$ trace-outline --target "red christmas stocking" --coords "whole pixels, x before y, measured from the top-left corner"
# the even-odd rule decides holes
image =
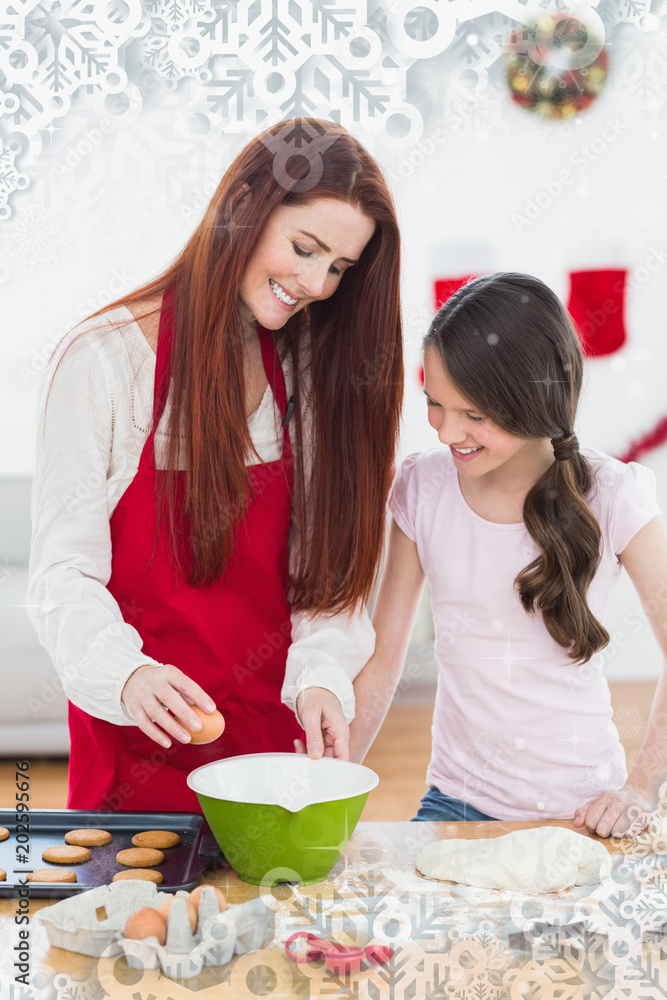
[[[609,355],[622,347],[626,339],[624,320],[624,300],[627,269],[604,269],[571,272],[569,298],[567,307],[577,329],[585,354],[590,357]]]
[[[434,290],[435,308],[437,310],[460,288],[478,275],[474,274],[453,278],[436,279],[434,282]],[[424,386],[424,377],[423,366],[420,366],[419,371],[420,384]]]
[[[478,275],[474,274],[470,274],[461,277],[451,278],[436,279],[434,283],[435,303],[436,311],[460,288]]]

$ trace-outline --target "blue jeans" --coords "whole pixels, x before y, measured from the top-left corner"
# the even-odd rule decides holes
[[[431,786],[422,798],[421,803],[416,815],[409,821],[474,821],[493,820],[494,818],[483,813],[462,801],[443,794],[436,787]]]

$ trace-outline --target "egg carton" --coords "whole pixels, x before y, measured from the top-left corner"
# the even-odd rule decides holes
[[[234,954],[242,954],[259,949],[264,941],[276,902],[271,893],[240,904],[229,904],[225,911],[219,913],[214,887],[205,887],[200,896],[196,932],[191,931],[186,905],[190,893],[183,891],[172,894],[158,891],[155,883],[127,880],[102,886],[63,900],[38,912],[34,917],[44,924],[50,945],[93,957],[125,955],[129,966],[139,969],[161,969],[166,976],[185,979],[197,976],[205,965],[216,966],[226,964]],[[167,922],[167,939],[163,947],[155,936],[139,940],[123,938],[123,931],[129,915],[144,907],[157,908],[165,899],[173,899]]]

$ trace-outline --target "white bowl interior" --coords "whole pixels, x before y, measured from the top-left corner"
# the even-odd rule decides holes
[[[277,805],[294,812],[312,804],[352,797],[368,792],[378,784],[379,778],[373,771],[362,765],[327,757],[314,760],[303,754],[289,753],[262,753],[227,758],[207,764],[191,772],[187,784],[195,791],[210,797],[245,803]]]

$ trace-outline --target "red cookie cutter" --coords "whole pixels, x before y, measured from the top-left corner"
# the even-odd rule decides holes
[[[370,964],[383,965],[389,962],[395,952],[392,948],[382,945],[369,945],[363,948],[341,945],[321,938],[306,931],[299,931],[292,935],[285,944],[285,950],[288,957],[299,964],[315,960],[322,957],[327,968],[335,974],[343,975],[358,971],[363,961]],[[304,955],[295,955],[291,949],[291,943],[300,938],[305,938],[310,946]]]

